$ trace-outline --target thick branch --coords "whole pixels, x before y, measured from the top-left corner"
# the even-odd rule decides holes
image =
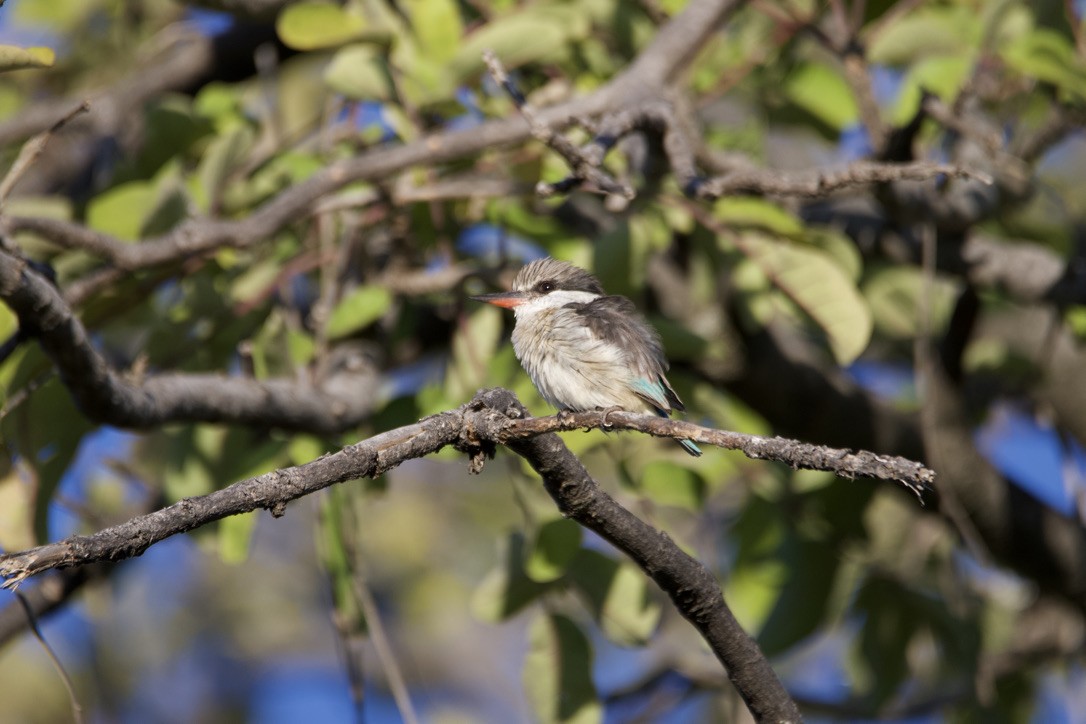
[[[13,588],[28,577],[51,569],[75,566],[106,560],[119,560],[140,555],[152,545],[174,535],[188,531],[226,517],[261,509],[270,510],[275,517],[282,515],[288,502],[334,484],[349,480],[380,475],[407,460],[425,456],[457,441],[463,428],[463,408],[424,419],[418,423],[383,433],[303,465],[274,471],[241,481],[206,495],[184,499],[170,506],[86,536],[76,536],[25,551],[0,556],[0,576],[7,578],[5,586]]]
[[[228,516],[263,508],[281,516],[288,502],[338,482],[379,475],[409,459],[425,456],[451,444],[472,456],[472,470],[479,470],[485,457],[493,454],[494,442],[508,436],[512,423],[522,422],[526,412],[511,392],[501,389],[482,391],[467,405],[379,435],[309,463],[244,480],[210,494],[189,499],[88,536],[77,536],[26,551],[0,556],[0,572],[9,588],[44,570],[136,556],[161,540]],[[669,595],[683,616],[694,625],[726,668],[729,676],[758,721],[800,721],[799,712],[753,640],[740,628],[723,599],[718,582],[710,571],[680,549],[670,538],[640,520],[606,494],[556,435],[535,431],[530,439],[509,439],[508,447],[523,457],[537,470],[562,512],[609,541],[635,561]]]
[[[127,428],[146,428],[179,421],[225,422],[329,433],[343,431],[371,414],[379,382],[375,372],[362,373],[349,385],[336,385],[335,393],[324,387],[287,380],[264,380],[208,374],[170,374],[148,375],[141,379],[127,378],[113,369],[92,345],[85,328],[61,297],[57,289],[15,254],[0,249],[0,297],[20,319],[20,329],[37,338],[82,411],[92,420]]]
[[[600,488],[581,463],[555,434],[546,433],[526,439],[509,439],[507,446],[525,459],[541,475],[545,487],[563,514],[603,537],[636,562],[669,596],[682,615],[695,626],[719,659],[756,720],[768,722],[793,722],[802,720],[799,711],[755,643],[740,627],[723,598],[717,580],[709,570],[682,550],[665,534],[653,528],[622,507]],[[516,397],[506,390],[496,389],[480,393],[472,404],[475,409],[491,408],[501,413],[473,418],[478,434],[499,440],[520,424],[531,424],[534,420],[515,420],[527,413]]]

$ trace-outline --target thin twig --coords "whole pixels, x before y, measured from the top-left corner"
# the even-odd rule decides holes
[[[563,412],[555,416],[509,421],[497,441],[505,445],[511,440],[527,438],[548,432],[567,431],[580,429],[635,430],[656,436],[690,440],[741,452],[752,459],[768,459],[784,463],[794,468],[830,471],[843,478],[865,477],[897,482],[915,495],[923,505],[923,494],[930,490],[935,478],[935,472],[917,462],[896,456],[879,455],[871,452],[839,449],[777,437],[766,437],[711,428],[680,420],[622,411],[589,411],[585,412]]]
[[[74,723],[80,724],[84,721],[82,707],[77,698],[73,684],[63,665],[43,635],[38,625],[37,619],[30,604],[20,592],[15,593],[24,610],[30,630],[39,642],[61,679],[68,694]]]
[[[942,164],[922,161],[902,164],[863,161],[851,164],[837,171],[812,171],[789,173],[772,170],[754,170],[740,171],[705,181],[695,189],[694,196],[700,199],[712,199],[740,193],[806,197],[813,198],[827,195],[851,187],[900,181],[924,181],[943,176],[973,179],[990,186],[994,181],[990,175],[955,164]]]
[[[599,168],[603,156],[597,159],[586,154],[564,136],[539,121],[525,97],[506,72],[502,64],[492,50],[484,52],[483,58],[492,77],[506,92],[531,129],[532,136],[562,156],[572,170],[571,176],[553,184],[542,182],[537,186],[537,193],[544,197],[567,192],[577,187],[583,186],[609,194],[614,194],[626,199],[632,199],[635,193],[629,185],[618,181]]]
[[[388,685],[400,715],[405,724],[418,724],[419,720],[410,697],[405,680],[385,631],[385,627],[375,600],[365,582],[357,572],[351,578],[353,590],[365,617],[375,653],[385,672]]]
[[[90,109],[90,105],[88,101],[83,102],[58,119],[50,128],[30,138],[23,144],[17,157],[0,183],[0,207],[4,203],[17,182],[39,157],[54,134],[74,118]]]

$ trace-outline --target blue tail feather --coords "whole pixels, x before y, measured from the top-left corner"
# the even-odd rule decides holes
[[[688,454],[695,457],[699,457],[703,454],[701,449],[692,441],[688,439],[677,439],[678,442]],[[656,408],[656,412],[660,417],[670,418],[670,412],[660,408]]]
[[[702,453],[701,449],[692,441],[688,439],[677,440],[686,452],[695,457],[700,457]]]

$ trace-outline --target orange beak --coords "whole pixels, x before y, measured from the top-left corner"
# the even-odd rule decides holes
[[[495,293],[475,296],[470,297],[473,300],[487,303],[504,308],[513,308],[522,304],[527,300],[523,292],[510,291],[510,292]]]

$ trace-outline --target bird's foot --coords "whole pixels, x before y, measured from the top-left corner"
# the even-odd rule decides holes
[[[603,415],[601,421],[602,428],[608,429],[613,425],[608,422],[608,416],[613,413],[624,410],[621,406],[614,405],[603,410]]]
[[[564,426],[571,425],[574,418],[574,413],[567,409],[562,409],[557,412],[557,421]]]

